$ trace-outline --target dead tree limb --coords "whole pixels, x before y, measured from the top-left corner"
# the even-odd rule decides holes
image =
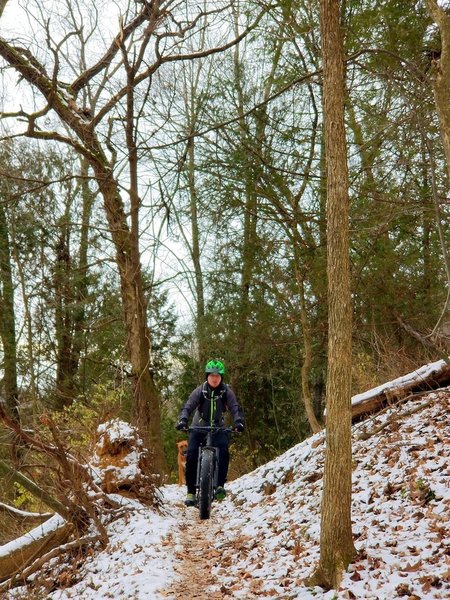
[[[65,543],[74,530],[74,526],[63,519],[58,515],[55,515],[52,519],[20,537],[0,547],[0,580],[2,581],[16,575],[41,556],[47,553],[52,549]]]
[[[66,506],[57,500],[36,484],[17,470],[7,465],[4,461],[0,460],[0,475],[4,475],[22,486],[34,496],[45,503],[50,508],[67,520],[71,521],[72,516],[67,506]]]
[[[376,427],[370,431],[365,431],[359,434],[357,437],[358,440],[367,440],[372,436],[380,432],[387,427],[392,424],[392,418],[388,418],[385,422]],[[410,410],[403,413],[395,413],[395,420],[409,416],[418,412],[422,410],[431,404],[433,400],[431,397],[430,399],[419,405]]]
[[[34,513],[18,509],[2,502],[0,502],[0,512],[5,514],[17,521],[20,521],[23,525],[30,524],[43,523],[51,517],[53,516],[53,513]]]
[[[86,471],[85,467],[71,457],[63,446],[56,426],[53,420],[48,416],[46,422],[51,432],[58,456],[59,462],[67,479],[72,482],[72,492],[81,505],[95,524],[99,532],[102,539],[102,543],[106,545],[108,541],[108,537],[107,532],[98,515],[94,504],[89,498],[84,484],[87,483],[92,489],[94,486],[97,493],[99,490]]]
[[[105,495],[102,489],[95,483],[88,467],[82,464],[64,448],[60,440],[54,424],[49,417],[42,417],[43,423],[48,426],[52,434],[55,444],[50,444],[43,442],[22,429],[18,423],[17,423],[8,416],[0,403],[0,418],[8,428],[12,430],[19,439],[28,447],[48,455],[52,457],[61,467],[67,478],[72,484],[77,484],[83,482],[89,486],[104,502],[114,508],[121,506]]]
[[[401,318],[400,315],[396,314],[396,320],[407,333],[412,337],[420,342],[423,346],[431,349],[438,353],[440,358],[449,364],[450,362],[448,355],[436,342],[439,341],[439,334],[435,330],[430,334],[425,336],[419,332],[414,329]],[[448,344],[448,340],[445,339],[442,341]]]

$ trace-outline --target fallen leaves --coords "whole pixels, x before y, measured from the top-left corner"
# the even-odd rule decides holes
[[[313,472],[303,477],[303,480],[308,483],[313,483],[323,478],[323,473],[321,472]]]
[[[441,582],[440,578],[436,575],[427,575],[419,578],[419,581],[422,586],[422,589],[424,593],[425,593],[429,592],[432,587],[440,587],[441,583]]]
[[[343,580],[345,584],[339,591],[339,598],[353,600],[364,598],[401,598],[405,600],[427,600],[447,597],[450,568],[445,575],[446,540],[449,536],[443,484],[446,450],[443,446],[448,435],[433,435],[434,415],[440,412],[430,404],[429,413],[423,413],[425,429],[418,420],[404,428],[394,425],[381,442],[375,436],[369,441],[355,443],[355,465],[353,485],[355,503],[353,515],[355,538],[361,545],[361,553]],[[244,536],[236,530],[235,537],[221,545],[213,572],[219,582],[227,582],[220,588],[221,598],[310,598],[310,593],[322,597],[319,592],[305,589],[304,579],[313,562],[318,559],[320,502],[309,500],[318,496],[322,474],[317,456],[297,464],[281,463],[274,472],[263,470],[249,489],[236,491],[236,498],[242,501],[235,508],[237,513],[242,512],[242,533],[251,531],[252,536]],[[258,517],[252,523],[252,508],[258,509]],[[323,438],[310,444],[318,446],[323,442]],[[194,568],[201,568],[201,561]]]
[[[271,495],[275,493],[277,489],[277,487],[274,483],[266,482],[262,487],[262,493],[267,496]]]
[[[355,571],[350,577],[351,580],[355,582],[357,581],[361,581],[362,579],[362,578],[361,574],[357,571]]]
[[[408,572],[415,572],[421,570],[423,565],[421,560],[420,560],[416,563],[411,565],[408,561],[407,565],[403,568],[402,567],[401,571]]]
[[[412,592],[411,591],[409,585],[407,584],[402,583],[402,584],[397,585],[395,589],[398,596],[402,597],[403,596],[410,596]]]

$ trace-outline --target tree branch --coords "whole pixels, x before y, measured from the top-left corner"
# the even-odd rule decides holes
[[[208,127],[200,131],[194,131],[188,135],[178,139],[174,142],[170,142],[156,146],[147,147],[147,150],[158,150],[167,148],[176,144],[189,142],[192,139],[203,136],[211,132],[224,128],[261,109],[284,94],[294,86],[312,79],[323,73],[321,68],[294,79],[281,88],[276,92],[250,108],[241,115],[232,118],[219,124]],[[366,54],[385,54],[394,58],[406,65],[408,69],[419,77],[423,78],[423,74],[414,64],[407,61],[399,55],[387,50],[380,48],[365,48],[349,56],[345,60],[346,63],[352,63],[360,56]]]
[[[0,0],[0,17],[1,17],[4,11],[6,5],[8,1],[9,0]]]
[[[44,490],[21,473],[18,471],[8,466],[4,461],[0,460],[0,474],[11,479],[13,481],[19,484],[37,498],[42,501],[50,508],[56,512],[69,522],[73,521],[73,516],[70,512],[69,509],[60,502],[51,496]]]
[[[185,54],[162,56],[157,53],[157,58],[155,62],[141,73],[134,78],[134,86],[138,85],[153,75],[159,68],[163,64],[173,62],[187,61],[210,56],[224,51],[231,48],[242,41],[248,34],[256,28],[266,11],[262,11],[257,17],[254,22],[250,25],[238,36],[225,44],[204,50]],[[125,96],[127,92],[127,86],[125,86],[120,90],[105,104],[92,121],[92,125],[95,127],[121,98]]]
[[[397,413],[386,420],[386,421],[375,427],[370,431],[364,431],[360,433],[357,437],[358,440],[367,440],[372,436],[378,433],[387,427],[392,424],[393,421],[410,416],[422,410],[427,407],[435,400],[431,398],[426,401],[418,406],[415,407],[410,410],[403,413]],[[397,401],[396,405],[405,402],[415,396],[415,394],[411,394]],[[386,410],[393,408],[389,405]]]
[[[144,4],[141,12],[128,24],[124,27],[120,27],[119,33],[115,37],[107,51],[98,62],[83,73],[71,84],[70,88],[76,96],[92,79],[110,64],[115,56],[118,52],[122,43],[129,38],[132,33],[143,23],[150,18],[150,11],[154,11],[153,5],[159,7],[159,2],[152,2],[151,5]]]
[[[25,524],[32,523],[42,523],[52,517],[54,513],[33,513],[24,511],[11,506],[0,501],[0,512],[6,514],[10,517]]]

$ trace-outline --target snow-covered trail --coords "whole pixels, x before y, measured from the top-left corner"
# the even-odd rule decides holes
[[[215,579],[210,587],[204,586],[203,594],[197,597],[207,599],[213,591],[220,598],[256,598],[316,600],[343,599],[391,600],[406,597],[410,600],[450,599],[450,391],[446,389],[415,398],[401,406],[394,407],[354,428],[353,529],[359,557],[349,568],[337,592],[305,587],[303,582],[312,572],[319,559],[320,508],[324,452],[323,433],[311,437],[273,461],[229,484],[229,496],[225,502],[213,505],[213,522],[221,524],[219,529],[200,534],[203,523],[191,526],[186,532],[186,540],[199,538],[194,551],[201,550],[212,559],[200,568],[204,576],[211,572]],[[368,439],[361,439],[363,429]]]
[[[160,595],[168,600],[186,600],[187,597],[199,600],[221,600],[232,597],[242,597],[249,600],[261,597],[259,593],[246,586],[245,595],[242,596],[243,586],[239,581],[228,581],[225,585],[225,578],[233,561],[233,556],[239,558],[240,540],[239,532],[227,530],[227,522],[229,518],[230,512],[236,513],[240,510],[229,500],[213,503],[211,518],[207,520],[201,520],[197,509],[192,507],[181,509],[181,520],[176,536],[170,535],[175,559],[174,575],[176,579],[165,589],[159,591]],[[178,510],[182,503],[176,500],[176,491],[171,490],[171,501],[175,503]]]
[[[407,402],[354,427],[353,509],[352,515],[355,544],[361,554],[344,575],[340,589],[328,591],[306,587],[303,582],[312,572],[319,558],[320,509],[324,453],[323,432],[311,437],[271,462],[227,485],[229,493],[225,501],[214,503],[210,521],[200,521],[197,509],[183,506],[185,488],[173,485],[163,487],[164,508],[162,513],[156,513],[136,502],[130,502],[130,513],[107,526],[111,542],[104,551],[92,550],[82,565],[67,564],[47,572],[47,578],[64,575],[71,586],[63,590],[47,587],[41,596],[28,594],[26,589],[16,590],[5,598],[60,600],[76,599],[91,600],[185,600],[190,597],[202,600],[266,598],[272,600],[392,600],[404,598],[411,600],[450,599],[450,389],[445,389]],[[367,438],[360,439],[364,428]]]

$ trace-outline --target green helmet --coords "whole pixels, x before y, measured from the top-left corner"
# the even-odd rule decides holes
[[[225,368],[223,363],[219,360],[211,360],[209,361],[208,361],[205,367],[205,373],[208,374],[219,374],[223,377],[225,373]]]

